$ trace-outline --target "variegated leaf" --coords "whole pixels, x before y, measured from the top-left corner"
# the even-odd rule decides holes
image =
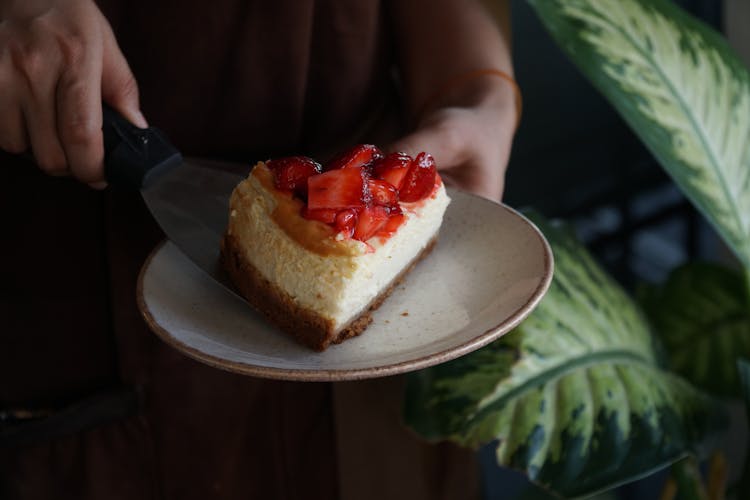
[[[750,417],[750,361],[746,358],[741,358],[737,360],[737,367],[738,371],[742,395],[744,399],[749,419]]]
[[[605,274],[584,249],[566,232],[537,220],[553,249],[557,266],[549,292],[528,319],[514,331],[486,347],[458,360],[410,375],[405,406],[406,422],[418,433],[431,440],[450,440],[473,448],[497,440],[497,463],[524,470],[531,479],[567,497],[588,494],[638,477],[666,465],[692,451],[698,453],[725,423],[719,403],[659,366],[649,327],[635,304],[622,289]]]
[[[737,365],[742,393],[745,404],[746,415],[748,419],[748,425],[750,425],[750,361],[745,358],[737,359]],[[750,454],[747,454],[745,458],[745,462],[740,480],[737,489],[740,492],[746,492],[750,491]]]
[[[663,341],[672,368],[696,385],[717,394],[739,397],[739,381],[735,363],[739,356],[750,357],[750,309],[743,276],[739,273],[715,264],[695,262],[685,265],[672,272],[665,284],[656,286],[644,286],[640,292],[639,299],[654,327]]]
[[[558,43],[583,72],[617,109],[685,193],[712,223],[746,266],[750,268],[750,74],[722,37],[666,0],[528,0]]]

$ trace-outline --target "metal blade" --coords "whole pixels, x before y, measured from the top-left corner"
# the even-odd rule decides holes
[[[220,241],[227,224],[228,216],[229,198],[234,187],[247,176],[250,166],[239,166],[231,164],[188,159],[180,166],[167,173],[152,186],[142,190],[142,196],[151,213],[166,235],[181,251],[201,269],[225,287],[235,293],[219,263],[219,249]]]

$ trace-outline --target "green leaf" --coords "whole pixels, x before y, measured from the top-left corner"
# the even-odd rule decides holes
[[[745,402],[747,415],[750,417],[750,360],[743,358],[737,359],[737,367],[739,374],[740,383],[742,391],[742,396]]]
[[[667,0],[528,0],[558,43],[582,71],[616,108],[684,192],[715,227],[745,265],[750,269],[750,74],[720,35]]]
[[[560,497],[544,489],[531,484],[530,484],[516,496],[512,500],[560,500]],[[586,497],[586,500],[617,500],[618,497],[615,491],[609,491]]]
[[[750,425],[750,361],[743,358],[737,359],[737,367],[739,374],[743,397],[745,404],[746,415],[748,418],[748,422]],[[743,492],[750,491],[750,453],[745,458],[745,462],[740,480],[738,491]]]
[[[496,440],[498,464],[521,469],[533,480],[567,497],[587,494],[638,478],[670,463],[692,451],[700,454],[726,422],[721,405],[677,376],[663,370],[658,363],[649,328],[634,302],[566,231],[537,220],[555,254],[555,274],[548,293],[532,314],[515,330],[479,351],[445,364],[409,375],[405,408],[406,424],[430,440],[449,440],[472,448]]]
[[[639,299],[652,324],[662,340],[672,368],[693,383],[716,394],[735,397],[739,396],[739,383],[736,360],[739,356],[750,356],[750,312],[747,305],[744,279],[742,274],[715,264],[694,262],[683,266],[672,272],[664,285],[644,286],[639,293]]]

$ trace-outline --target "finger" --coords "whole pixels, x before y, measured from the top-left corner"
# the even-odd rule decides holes
[[[441,175],[447,184],[495,201],[501,200],[504,190],[504,180],[502,175],[498,176],[488,176],[486,167],[484,168],[478,165],[466,164],[466,165],[441,171]]]
[[[118,47],[111,29],[107,28],[104,35],[104,47],[101,88],[103,100],[110,105],[132,123],[142,128],[149,126],[140,110],[139,95],[137,83],[124,56]]]
[[[13,154],[19,154],[25,151],[28,147],[23,116],[17,94],[17,83],[15,79],[16,73],[13,66],[9,51],[5,50],[0,55],[0,149]]]
[[[403,151],[413,156],[422,151],[430,152],[435,159],[439,170],[446,183],[495,201],[500,200],[504,189],[504,170],[480,154],[476,145],[471,142],[466,131],[448,121],[436,120],[424,123],[418,130],[392,144],[388,149],[395,151]]]
[[[87,53],[77,61],[73,67],[62,75],[57,87],[57,129],[65,154],[68,166],[73,176],[85,183],[103,182],[103,155],[101,89],[100,85],[101,69],[101,54]]]
[[[69,174],[63,148],[57,134],[55,97],[58,73],[54,68],[44,67],[39,57],[32,57],[24,69],[24,75],[28,84],[21,107],[24,120],[26,124],[29,141],[36,161],[41,170],[51,175],[59,176]]]
[[[23,114],[17,100],[7,94],[2,94],[0,97],[0,149],[12,154],[19,154],[25,152],[28,148],[28,144],[26,136]]]
[[[466,145],[454,130],[438,123],[425,125],[414,132],[398,140],[385,149],[389,151],[402,151],[414,157],[421,152],[428,152],[433,156],[439,169],[451,168],[462,164],[467,160]]]

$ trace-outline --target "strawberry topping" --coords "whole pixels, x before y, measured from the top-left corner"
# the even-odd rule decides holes
[[[386,223],[389,217],[389,213],[387,208],[382,206],[372,206],[364,208],[360,213],[354,232],[353,237],[361,241],[366,241],[376,234]]]
[[[275,173],[275,187],[280,190],[290,191],[294,192],[303,198],[307,196],[307,180],[308,178],[321,172],[321,165],[310,158],[302,156],[295,156],[268,161],[267,166]]]
[[[308,178],[308,208],[313,209],[327,208],[332,209],[338,209],[364,207],[370,199],[366,181],[367,173],[365,168],[349,168],[328,171]]]
[[[326,165],[325,171],[347,168],[357,168],[370,165],[374,161],[381,159],[383,155],[379,148],[373,145],[367,144],[361,144],[337,156]]]
[[[417,156],[410,167],[404,179],[399,192],[400,200],[404,202],[416,202],[428,196],[434,188],[436,172],[436,167],[434,159],[429,153],[421,152]]]
[[[396,206],[398,202],[398,191],[394,186],[383,180],[373,178],[367,180],[368,187],[372,197],[372,201],[375,205],[388,206]]]
[[[304,218],[312,220],[316,220],[328,224],[332,224],[334,223],[339,212],[337,210],[333,209],[324,208],[320,209],[310,209],[309,206],[304,206],[302,209],[301,214]]]
[[[382,159],[374,163],[373,175],[378,178],[386,181],[398,189],[400,189],[404,178],[412,163],[412,158],[404,152],[397,152],[387,155]]]
[[[406,217],[403,213],[398,213],[394,214],[391,214],[388,219],[384,225],[377,234],[386,237],[388,237],[395,233],[404,221]]]
[[[353,209],[346,209],[338,212],[335,219],[334,226],[338,231],[344,233],[345,236],[351,238],[353,234],[358,221],[358,213]]]
[[[276,189],[291,192],[305,203],[301,210],[302,217],[329,225],[345,238],[353,238],[364,242],[375,236],[386,238],[394,234],[406,219],[399,202],[415,202],[430,196],[438,179],[436,166],[432,155],[422,152],[414,159],[404,153],[392,153],[386,156],[374,145],[358,145],[338,156],[328,164],[322,173],[320,164],[307,157],[297,156],[267,161],[267,166],[273,172]]]

